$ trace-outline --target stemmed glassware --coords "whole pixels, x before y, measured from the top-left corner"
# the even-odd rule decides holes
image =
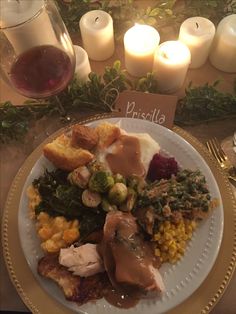
[[[0,74],[4,81],[18,92],[23,95],[30,98],[43,98],[56,95],[64,89],[73,77],[75,65],[75,56],[72,42],[61,17],[55,4],[52,0],[3,0],[1,3],[0,45],[1,62],[0,67]]]

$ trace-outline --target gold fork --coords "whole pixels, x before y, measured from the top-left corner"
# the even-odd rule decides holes
[[[206,142],[206,145],[211,154],[213,155],[220,165],[222,169],[226,171],[228,175],[228,178],[235,182],[236,182],[236,169],[231,163],[221,147],[221,146],[218,140],[214,137]]]

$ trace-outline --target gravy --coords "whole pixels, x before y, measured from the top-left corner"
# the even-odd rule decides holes
[[[132,176],[130,175],[145,176],[145,170],[143,165],[141,161],[141,153],[139,140],[133,136],[122,135],[116,143],[116,147],[114,153],[107,153],[106,159],[112,172],[115,173],[119,173],[125,177]]]
[[[104,297],[107,301],[107,302],[119,308],[122,308],[127,309],[133,307],[138,303],[141,298],[142,294],[139,292],[138,291],[127,294],[122,291],[113,288],[111,289],[106,291],[105,295],[104,293]]]

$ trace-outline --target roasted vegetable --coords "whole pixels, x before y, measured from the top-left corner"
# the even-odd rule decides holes
[[[82,196],[82,201],[85,206],[94,208],[98,206],[101,202],[101,197],[99,193],[92,191],[88,189],[87,189],[83,191]]]
[[[70,183],[78,186],[81,188],[86,188],[88,184],[91,174],[87,167],[85,166],[81,166],[72,171],[68,176],[68,181],[69,179]]]
[[[123,203],[126,199],[127,198],[128,190],[125,184],[121,183],[115,183],[111,189],[110,189],[108,194],[108,198],[111,203],[112,204],[119,205]]]
[[[93,173],[89,181],[89,189],[95,192],[102,193],[104,193],[108,191],[114,184],[114,180],[110,173],[103,171],[98,171]]]
[[[96,159],[92,161],[88,164],[88,168],[91,173],[94,173],[100,171],[106,171],[106,167],[103,163],[98,161]]]
[[[129,177],[127,181],[127,186],[133,189],[137,192],[141,194],[143,190],[147,184],[145,180],[144,179],[144,178],[134,175],[130,177]]]
[[[115,210],[117,210],[117,206],[116,205],[112,205],[111,202],[110,204],[108,200],[104,198],[102,201],[101,205],[103,209],[105,212],[109,212]]]
[[[122,183],[126,185],[126,180],[121,174],[117,173],[118,174],[113,175],[114,181],[116,183]]]

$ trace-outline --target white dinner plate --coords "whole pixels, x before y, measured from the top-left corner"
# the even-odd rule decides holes
[[[223,207],[220,193],[215,179],[210,169],[207,164],[198,152],[186,141],[181,137],[172,131],[164,127],[147,121],[127,118],[111,118],[105,120],[112,123],[119,123],[120,127],[128,132],[147,133],[151,135],[160,145],[162,151],[174,157],[182,168],[188,168],[193,170],[200,169],[205,176],[212,198],[219,198],[219,205],[209,216],[209,217],[200,223],[192,238],[188,243],[185,254],[180,261],[173,265],[166,263],[160,268],[160,272],[163,278],[166,289],[166,291],[156,298],[141,300],[135,307],[128,309],[120,309],[111,305],[102,299],[95,302],[91,302],[79,307],[73,302],[66,301],[61,290],[56,284],[49,280],[41,277],[37,273],[37,261],[43,254],[40,248],[40,243],[36,234],[34,221],[30,220],[28,214],[28,202],[26,194],[26,190],[33,180],[43,174],[46,168],[53,169],[52,164],[42,155],[37,161],[33,167],[24,185],[19,207],[18,222],[20,240],[25,257],[31,270],[37,279],[39,283],[48,293],[52,297],[56,299],[65,306],[78,313],[101,314],[141,314],[145,313],[152,314],[158,314],[166,312],[181,303],[193,293],[204,281],[213,266],[219,251],[221,243],[223,231]],[[102,120],[90,123],[90,125],[98,125]]]

